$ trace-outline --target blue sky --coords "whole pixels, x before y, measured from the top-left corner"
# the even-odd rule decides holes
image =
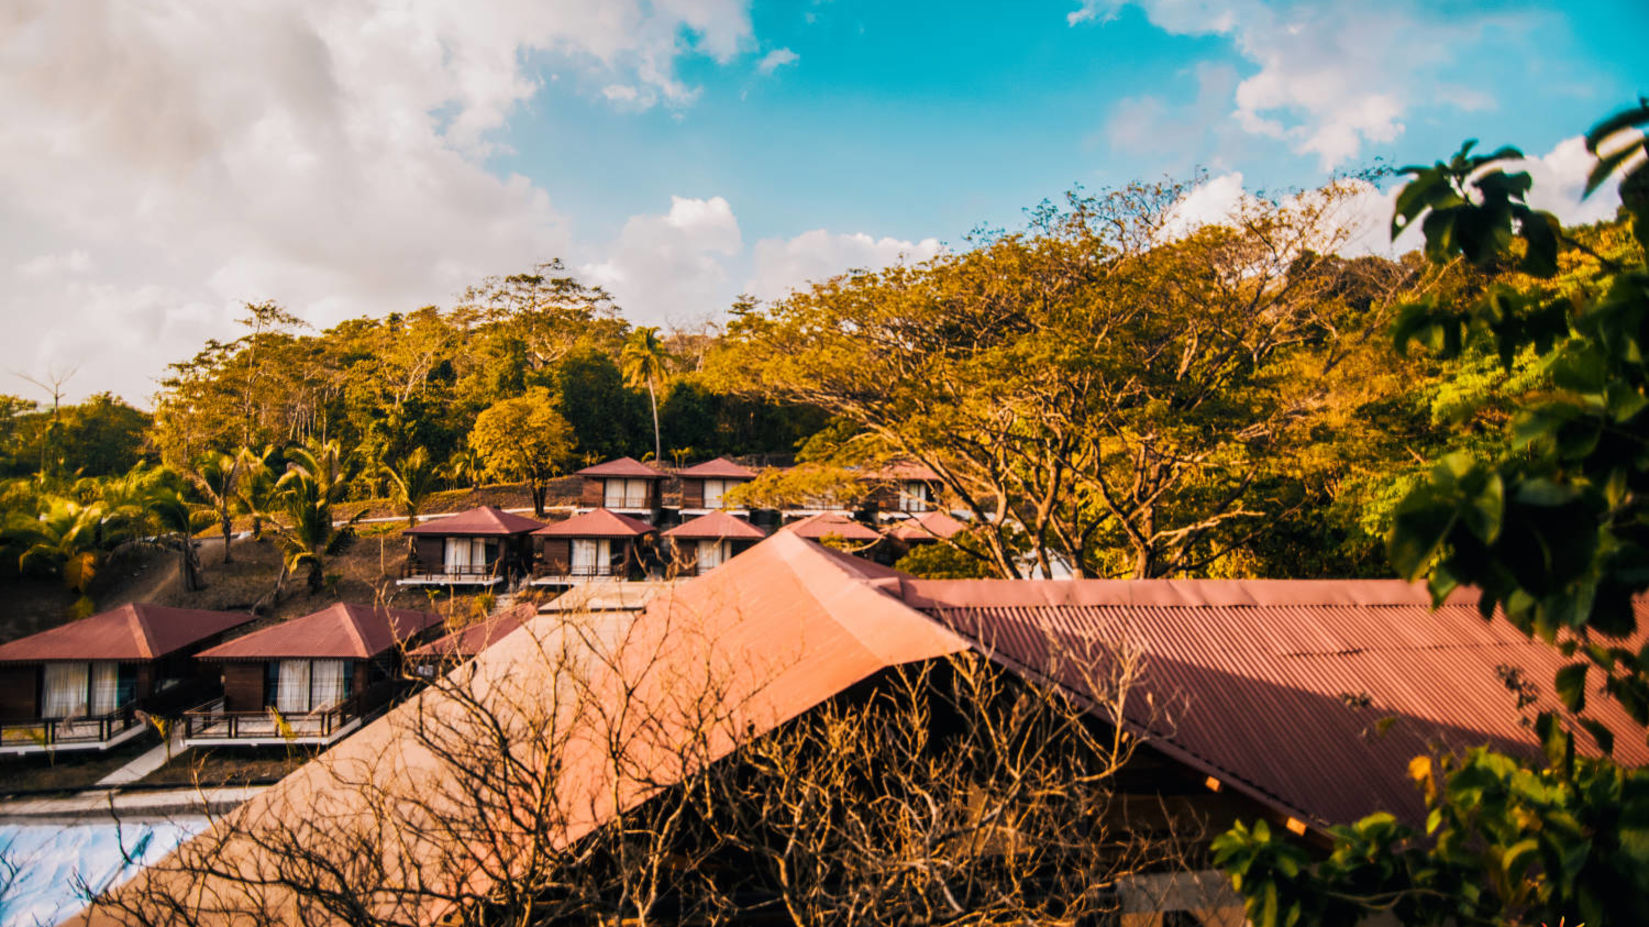
[[[1523,146],[1547,205],[1572,221],[1604,214],[1608,202],[1575,202],[1586,155],[1574,138],[1599,116],[1649,90],[1649,5],[1640,0],[1560,4],[1225,0],[1053,0],[1003,4],[713,0],[415,0],[339,2],[28,0],[0,28],[0,308],[14,336],[0,343],[0,370],[37,377],[73,370],[71,396],[108,388],[144,405],[168,362],[192,355],[206,337],[233,337],[241,303],[273,298],[320,328],[354,316],[452,303],[468,283],[560,256],[577,274],[611,289],[633,321],[691,326],[713,322],[740,291],[772,299],[811,279],[960,246],[971,228],[1018,226],[1024,209],[1080,183],[1090,189],[1205,170],[1205,186],[1188,206],[1210,216],[1245,193],[1317,186],[1334,172],[1444,157],[1466,137]],[[1389,186],[1360,200],[1361,217],[1376,231],[1389,209]],[[29,392],[14,376],[0,391]],[[1389,247],[1371,233],[1357,247]]]

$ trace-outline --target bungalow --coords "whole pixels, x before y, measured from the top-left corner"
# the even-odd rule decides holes
[[[528,602],[502,610],[496,614],[457,630],[408,652],[406,658],[413,675],[428,678],[443,670],[468,661],[487,648],[520,627],[524,621],[537,613],[535,606]]]
[[[236,745],[330,744],[356,728],[390,701],[401,687],[401,649],[425,642],[441,630],[443,618],[435,613],[339,603],[317,612],[248,634],[200,652],[199,660],[219,667],[224,695],[185,714],[185,745]]]
[[[596,509],[534,531],[540,545],[539,558],[531,584],[545,586],[562,586],[585,582],[598,577],[630,578],[644,571],[639,543],[655,530],[649,523],[603,508]]]
[[[883,513],[921,513],[933,509],[942,485],[939,475],[927,466],[898,461],[861,475],[860,480],[874,485],[869,500],[869,509]]]
[[[677,476],[681,482],[682,493],[681,510],[683,515],[702,514],[727,507],[724,496],[728,490],[755,479],[758,473],[723,457],[718,458],[678,471]]]
[[[581,508],[600,508],[650,517],[662,506],[661,484],[666,475],[660,470],[629,457],[623,457],[577,471],[577,475],[583,478]]]
[[[821,513],[804,518],[781,528],[781,532],[792,533],[802,538],[815,541],[836,540],[856,547],[855,553],[867,553],[884,537],[876,530],[841,514],[833,513]]]
[[[681,576],[695,576],[715,568],[728,559],[745,550],[766,536],[762,530],[724,511],[716,511],[694,518],[662,532],[662,537],[669,539],[675,574]]]
[[[225,633],[255,619],[251,614],[172,608],[136,602],[0,645],[0,754],[72,749],[107,749],[137,735],[144,728],[136,710],[182,709],[189,699],[203,697],[211,683],[199,671],[194,659],[199,651],[220,641]]]
[[[532,558],[531,532],[543,527],[543,523],[490,506],[483,506],[453,515],[431,519],[402,532],[411,540],[411,548],[398,585],[492,585],[507,582],[511,577],[524,575],[529,571]]]
[[[887,530],[886,536],[908,547],[947,539],[967,529],[968,525],[943,511],[929,511],[898,521]]]

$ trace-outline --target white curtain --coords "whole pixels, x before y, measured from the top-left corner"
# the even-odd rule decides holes
[[[328,709],[344,699],[344,660],[318,660],[311,663],[311,687],[312,704],[315,710]]]
[[[284,715],[293,715],[307,713],[311,704],[310,693],[310,662],[306,660],[280,660],[275,703],[276,709]]]
[[[606,505],[610,508],[645,508],[647,504],[648,486],[649,480],[637,478],[636,479],[610,480],[606,481]]]
[[[487,567],[488,559],[485,539],[481,538],[471,539],[470,562],[477,570]]]
[[[91,694],[90,715],[100,716],[112,713],[118,708],[118,664],[114,662],[99,662],[91,663]]]
[[[911,512],[923,512],[927,510],[930,492],[929,487],[926,483],[918,482],[906,482],[901,484],[900,501],[900,507],[902,511]]]
[[[445,541],[444,564],[447,572],[456,574],[461,573],[470,565],[472,549],[471,539],[448,537]]]
[[[725,541],[720,541],[699,540],[697,547],[697,567],[700,572],[704,572],[721,565],[725,558]]]
[[[88,674],[89,668],[87,663],[45,663],[44,668],[44,694],[41,718],[60,718],[83,717],[88,714]]]
[[[595,575],[598,561],[598,551],[596,541],[587,539],[572,539],[572,571],[574,575]]]
[[[604,493],[603,506],[609,508],[618,508],[624,506],[625,481],[620,479],[609,479],[604,481]]]
[[[718,509],[722,507],[725,488],[725,481],[717,479],[708,479],[704,481],[703,504],[705,508]]]

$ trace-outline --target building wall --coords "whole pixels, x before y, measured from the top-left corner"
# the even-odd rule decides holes
[[[580,505],[587,508],[602,507],[604,496],[605,479],[585,477],[582,483]]]
[[[427,567],[437,567],[443,564],[444,558],[444,538],[440,536],[414,536],[414,548],[416,557],[419,563]]]
[[[682,508],[702,508],[704,504],[704,483],[703,479],[685,477],[681,478],[682,491]]]
[[[571,560],[571,539],[561,537],[546,537],[540,539],[539,561],[544,572],[553,573],[564,573],[569,569]]]
[[[265,662],[229,662],[221,664],[225,699],[225,710],[230,711],[262,711],[264,704]]]
[[[38,664],[0,666],[0,720],[12,721],[33,719],[39,717],[38,696],[40,681],[40,670]]]

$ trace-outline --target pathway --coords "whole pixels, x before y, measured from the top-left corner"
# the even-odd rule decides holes
[[[97,786],[119,786],[137,782],[164,766],[172,758],[184,750],[181,730],[173,730],[168,742],[156,746],[98,781]]]
[[[91,790],[65,797],[16,799],[0,802],[0,823],[44,823],[56,821],[82,821],[116,816],[123,820],[164,820],[176,816],[226,812],[269,786],[239,786],[235,787],[187,787],[133,791],[114,789]]]

